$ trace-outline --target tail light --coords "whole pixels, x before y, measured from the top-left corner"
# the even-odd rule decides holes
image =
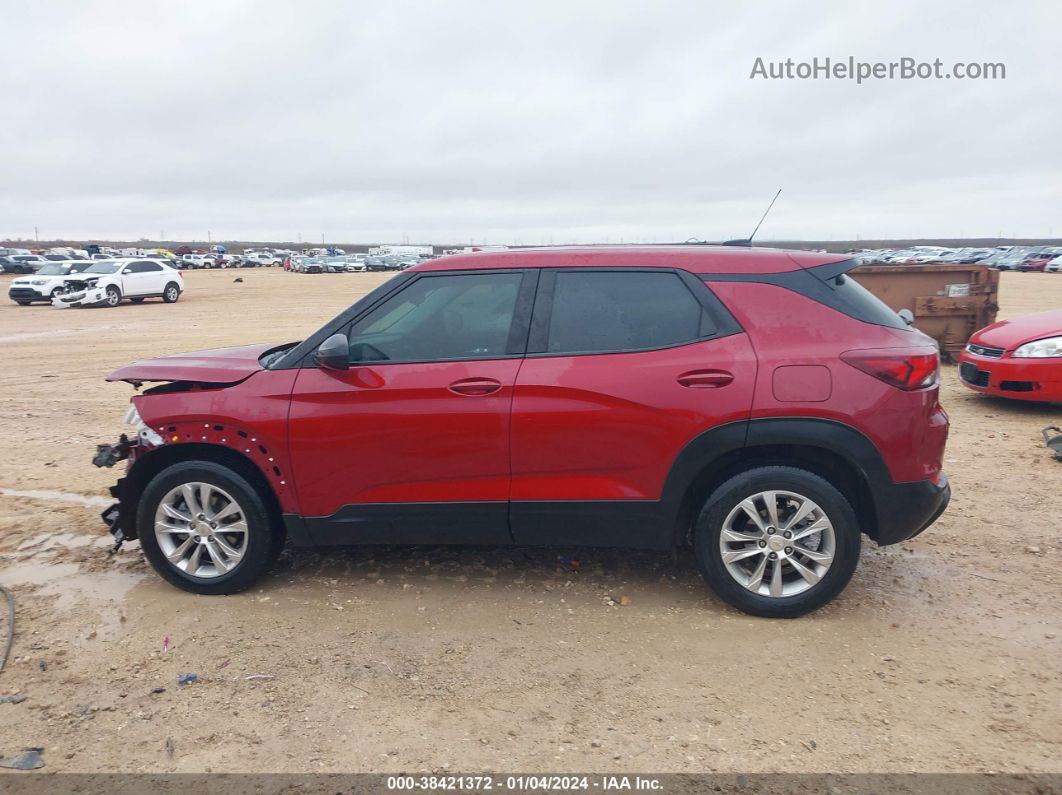
[[[857,351],[844,352],[841,357],[846,363],[886,383],[906,391],[916,390],[930,386],[936,383],[939,370],[939,354],[922,352],[893,353],[888,351]]]

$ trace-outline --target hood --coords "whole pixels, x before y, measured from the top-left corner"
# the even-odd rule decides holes
[[[992,324],[973,335],[971,341],[978,344],[1010,350],[1026,342],[1052,336],[1062,336],[1062,310],[1053,310],[1046,312],[1024,315]]]
[[[92,279],[109,278],[118,274],[89,273],[82,271],[80,272],[71,273],[60,275],[46,276],[37,278],[47,278],[65,281],[84,281]]]
[[[241,381],[263,368],[259,360],[263,354],[280,346],[276,344],[256,344],[172,355],[137,362],[118,369],[107,376],[106,381],[127,381],[131,383],[154,381],[191,381],[204,383],[231,384]]]

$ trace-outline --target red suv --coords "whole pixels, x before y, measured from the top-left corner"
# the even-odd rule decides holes
[[[881,545],[918,535],[944,511],[951,491],[940,468],[949,422],[938,401],[938,348],[845,274],[858,263],[838,255],[727,246],[547,248],[451,256],[412,267],[373,291],[302,342],[229,348],[143,361],[111,373],[109,381],[164,382],[135,397],[128,420],[139,428],[135,438],[99,447],[97,465],[129,458],[128,472],[111,491],[120,501],[103,515],[118,540],[137,538],[154,569],[176,586],[201,594],[230,593],[250,586],[265,573],[283,546],[420,543],[618,546],[664,550],[691,543],[706,580],[723,599],[751,614],[792,618],[819,607],[843,589],[857,566],[862,532]]]

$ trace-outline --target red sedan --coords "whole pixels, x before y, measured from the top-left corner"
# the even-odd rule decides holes
[[[959,359],[959,374],[964,385],[976,391],[1002,397],[1033,401],[1062,401],[1062,309],[1017,317],[995,323],[974,334]]]

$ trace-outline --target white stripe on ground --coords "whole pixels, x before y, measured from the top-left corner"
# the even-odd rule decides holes
[[[0,495],[4,496],[17,497],[74,503],[89,507],[106,507],[115,501],[106,497],[94,496],[89,496],[73,493],[50,490],[23,490],[0,487]]]

